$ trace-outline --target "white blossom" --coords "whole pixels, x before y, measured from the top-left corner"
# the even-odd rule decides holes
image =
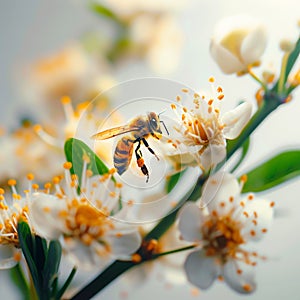
[[[182,238],[187,241],[195,243],[198,247],[197,250],[189,254],[185,262],[185,270],[189,281],[193,284],[202,289],[206,289],[210,287],[216,278],[218,278],[225,281],[231,288],[240,293],[249,293],[254,291],[256,287],[254,275],[254,270],[258,260],[265,258],[260,256],[254,251],[246,250],[249,242],[260,240],[268,232],[273,215],[273,209],[274,203],[264,199],[256,198],[253,194],[241,195],[240,192],[241,187],[236,179],[230,174],[220,172],[209,178],[205,186],[201,200],[202,208],[193,203],[186,204],[181,210],[179,216],[179,228]]]
[[[177,133],[176,133],[168,139],[169,148],[166,147],[166,156],[174,163],[176,168],[181,168],[185,166],[198,166],[203,170],[207,170],[222,161],[226,156],[226,139],[235,139],[240,134],[242,130],[248,122],[251,116],[252,107],[250,103],[244,102],[232,110],[222,115],[218,107],[218,102],[223,99],[224,95],[220,86],[216,91],[216,95],[211,97],[201,96],[197,93],[191,94],[188,90],[184,90],[186,101],[186,106],[183,105],[183,101],[181,97],[177,95],[177,100],[180,104],[170,104],[177,117],[172,126]]]
[[[228,74],[235,73],[242,73],[247,72],[248,67],[256,66],[260,64],[260,59],[266,47],[267,41],[267,35],[264,26],[257,20],[248,16],[238,15],[240,16],[229,17],[221,20],[216,26],[210,45],[210,51],[212,56],[223,72]]]
[[[74,264],[86,269],[103,266],[113,259],[131,259],[130,254],[134,253],[139,247],[141,242],[141,237],[136,227],[123,224],[114,220],[124,215],[130,207],[125,205],[121,210],[115,211],[119,204],[120,191],[121,185],[111,180],[112,172],[102,175],[98,175],[92,176],[91,171],[87,169],[89,163],[88,158],[84,158],[84,166],[82,172],[82,178],[80,188],[80,192],[78,192],[78,178],[74,175],[70,175],[69,170],[72,166],[71,163],[65,163],[65,182],[61,182],[59,177],[54,178],[55,194],[36,193],[30,207],[30,219],[38,234],[49,239],[59,239],[68,257]],[[112,213],[115,215],[112,219]]]

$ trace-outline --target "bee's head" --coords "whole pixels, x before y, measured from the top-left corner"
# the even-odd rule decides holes
[[[152,112],[148,113],[149,126],[150,132],[156,134],[160,134],[161,136],[162,132],[160,126],[160,121],[158,116],[155,112]]]

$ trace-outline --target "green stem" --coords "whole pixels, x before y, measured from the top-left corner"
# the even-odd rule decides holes
[[[172,250],[160,253],[153,255],[152,259],[154,259],[158,258],[162,256],[168,255],[180,252],[189,250],[194,248],[198,245],[192,245],[188,246]]]
[[[286,72],[287,64],[289,56],[289,53],[285,53],[282,59],[281,69],[280,76],[278,83],[278,93],[281,94],[283,93],[284,89],[284,87],[286,79]]]
[[[229,159],[235,152],[235,151],[239,149],[249,137],[254,130],[262,123],[265,118],[281,104],[282,104],[283,100],[278,95],[271,92],[267,92],[265,96],[264,100],[261,105],[257,111],[253,116],[248,124],[237,139],[228,141],[227,146],[227,159]]]
[[[267,87],[265,83],[253,72],[251,68],[248,68],[248,72],[250,76],[262,86],[265,91],[267,91]]]

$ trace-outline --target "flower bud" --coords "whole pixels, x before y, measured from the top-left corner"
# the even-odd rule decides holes
[[[223,72],[227,74],[247,72],[248,66],[258,66],[260,63],[260,58],[264,51],[265,50],[267,38],[266,31],[263,25],[251,17],[239,15],[239,16],[230,17],[222,20],[216,25],[215,31],[210,44],[210,51],[212,56]]]

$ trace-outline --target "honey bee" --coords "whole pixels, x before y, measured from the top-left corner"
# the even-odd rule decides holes
[[[131,161],[133,152],[134,144],[137,143],[137,146],[135,150],[135,154],[138,167],[139,167],[144,175],[147,176],[146,183],[149,179],[149,173],[147,168],[144,162],[140,148],[142,142],[151,154],[152,154],[159,160],[158,156],[155,153],[150,147],[146,139],[151,136],[159,140],[162,136],[162,132],[161,130],[160,123],[162,123],[167,133],[169,134],[164,122],[160,120],[158,115],[154,112],[149,112],[148,114],[143,116],[139,116],[131,120],[128,124],[121,126],[113,128],[108,129],[93,135],[92,138],[98,140],[103,140],[107,139],[126,133],[131,133],[123,137],[119,140],[115,149],[113,160],[114,161],[114,165],[119,175],[122,175],[128,168]]]

